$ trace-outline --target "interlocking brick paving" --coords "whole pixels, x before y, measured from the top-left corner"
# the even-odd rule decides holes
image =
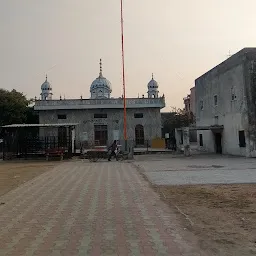
[[[52,171],[43,174],[12,191],[1,198],[5,204],[0,206],[0,256],[15,255],[65,255],[69,256],[76,255],[163,255],[203,255],[196,247],[184,240],[176,223],[175,214],[160,200],[158,195],[150,188],[148,184],[130,163],[120,162],[107,162],[91,163],[78,161],[61,164]]]

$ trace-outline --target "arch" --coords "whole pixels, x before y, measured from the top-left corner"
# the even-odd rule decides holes
[[[136,145],[144,145],[144,140],[145,142],[144,135],[144,129],[143,125],[138,124],[137,126],[136,124],[135,131],[135,141]]]

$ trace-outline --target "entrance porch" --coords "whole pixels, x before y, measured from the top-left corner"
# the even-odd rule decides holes
[[[191,155],[191,147],[189,137],[189,132],[195,130],[196,130],[198,135],[198,139],[197,150],[205,152],[213,152],[217,154],[222,154],[223,141],[222,136],[223,138],[223,132],[224,126],[222,125],[215,125],[213,126],[189,127],[185,127],[179,128],[175,130],[175,136],[177,144],[177,150],[184,153],[187,156]]]

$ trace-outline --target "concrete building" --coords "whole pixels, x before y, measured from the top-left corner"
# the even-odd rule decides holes
[[[252,157],[256,157],[256,48],[245,48],[240,51],[229,58],[200,77],[196,79],[195,84],[196,114],[196,122],[199,147],[204,151]]]
[[[195,87],[192,87],[190,90],[190,94],[183,98],[184,105],[184,109],[189,115],[193,121],[194,122],[190,124],[190,127],[194,127],[195,125],[195,120],[196,110],[195,105],[196,107],[195,100]],[[190,129],[189,134],[190,143],[191,142],[196,143],[197,141],[197,134],[196,130],[194,130]]]
[[[195,87],[192,87],[190,90],[190,111],[193,113],[194,117],[196,113],[195,94]]]
[[[52,100],[52,90],[48,89],[53,87],[48,85],[47,90],[44,90],[46,81],[42,86],[42,95],[41,100],[36,100],[34,109],[39,112],[39,120],[40,124],[62,123],[78,123],[72,136],[74,136],[76,141],[76,147],[85,141],[89,143],[96,143],[100,145],[106,145],[115,139],[123,141],[123,100],[122,96],[118,98],[111,98],[111,94],[112,90],[110,81],[103,76],[102,69],[102,64],[100,61],[100,71],[99,75],[92,83],[90,89],[91,96],[90,99],[83,99],[82,97],[77,99],[66,99]],[[159,98],[158,83],[152,78],[147,85],[148,93],[148,98],[130,98],[126,99],[127,111],[127,130],[128,140],[133,141],[136,145],[141,146],[155,138],[161,138],[161,117],[160,110],[165,107],[165,100],[164,95]],[[60,127],[57,129],[53,129],[43,136],[66,136],[66,129]]]
[[[184,105],[184,109],[186,112],[190,112],[190,94],[187,95],[187,96],[183,98]]]
[[[194,87],[190,89],[190,94],[189,94],[185,97],[183,99],[184,104],[184,108],[186,112],[192,112],[194,116],[196,111],[195,104],[195,87]]]

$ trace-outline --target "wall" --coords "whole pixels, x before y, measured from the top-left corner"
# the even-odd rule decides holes
[[[196,109],[195,100],[195,87],[194,87],[190,89],[190,108],[191,112],[195,115],[196,110],[194,109]]]
[[[123,140],[123,110],[119,109],[109,109],[101,110],[103,109],[96,110],[88,109],[86,110],[55,110],[39,111],[39,123],[80,123],[76,128],[76,140],[78,144],[81,139],[81,135],[85,132],[87,132],[89,141],[94,141],[94,124],[103,124],[108,125],[108,136],[109,142],[113,140],[113,130],[119,130],[120,134],[120,139]],[[140,124],[144,126],[144,132],[145,140],[151,140],[152,138],[161,137],[161,116],[159,108],[145,108],[141,109],[127,109],[127,132],[128,140],[135,140],[135,125]],[[94,119],[94,113],[107,113],[107,119]],[[62,120],[58,120],[58,114],[62,114],[67,116],[67,119]],[[143,113],[143,118],[134,118],[134,113]],[[57,132],[52,130],[51,132]]]
[[[246,148],[239,148],[239,130],[246,130],[248,126],[247,121],[246,99],[245,95],[244,62],[244,51],[240,52],[218,66],[208,72],[196,80],[195,103],[196,101],[196,125],[199,126],[224,125],[224,129],[222,133],[222,150],[224,154],[242,155],[246,156]],[[215,143],[212,131],[208,130],[209,131],[198,131],[198,145],[199,143],[199,133],[203,134],[203,140],[204,144],[203,149],[209,152],[215,152]],[[217,104],[215,107],[214,98],[217,94]],[[201,110],[200,101],[203,101],[203,110]]]
[[[246,138],[247,152],[247,156],[252,157],[256,157],[256,49],[254,52],[250,52],[246,54],[246,57],[244,65],[245,73],[245,83],[246,81],[245,93],[247,101],[246,102],[246,106],[248,114],[248,120],[247,118],[248,124],[248,126],[246,130]]]

